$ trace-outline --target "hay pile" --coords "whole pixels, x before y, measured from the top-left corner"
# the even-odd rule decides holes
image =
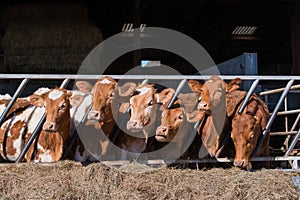
[[[15,199],[19,198],[34,199],[137,199],[252,199],[299,199],[300,195],[296,191],[288,174],[277,171],[264,170],[256,172],[246,172],[235,168],[229,169],[211,169],[206,171],[161,169],[156,171],[141,173],[126,173],[119,170],[110,168],[105,166],[100,163],[95,163],[84,167],[68,161],[58,163],[53,166],[45,166],[33,164],[21,164],[17,166],[1,166],[0,171],[0,195],[3,199],[10,198]],[[136,166],[130,164],[132,170],[136,167],[140,170],[144,168],[147,172],[147,167]]]
[[[10,73],[76,73],[80,65],[89,52],[102,41],[102,36],[101,31],[90,23],[85,6],[80,4],[24,4],[22,5],[13,5],[7,8],[5,15],[8,21],[4,36],[1,41],[1,45],[4,50],[4,66],[8,69]]]

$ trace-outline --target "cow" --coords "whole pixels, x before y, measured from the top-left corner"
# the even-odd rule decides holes
[[[187,120],[187,113],[182,100],[176,100],[173,105],[167,108],[163,108],[161,116],[161,123],[156,130],[155,138],[158,142],[171,143],[175,144],[170,147],[173,149],[166,149],[166,157],[172,157],[176,156],[178,159],[179,157],[186,158],[191,158],[191,157],[195,158],[194,152],[192,150],[192,142],[194,146],[197,143],[193,143],[194,137],[195,139],[195,134],[193,134],[193,123],[189,123]],[[192,94],[192,98],[196,98],[194,94]],[[183,94],[178,95],[182,96]],[[198,145],[199,147],[199,142]]]
[[[134,132],[138,132],[142,131],[144,134],[146,144],[149,137],[153,136],[152,131],[153,133],[155,127],[155,123],[157,119],[157,105],[160,104],[165,107],[173,96],[174,92],[173,88],[166,88],[159,92],[157,90],[154,84],[140,84],[135,90],[133,94],[130,99],[130,115],[131,113],[130,119],[127,123],[127,130]]]
[[[247,93],[243,91],[238,90],[241,81],[238,77],[227,84],[218,77],[214,76],[207,81],[202,86],[200,83],[193,81],[190,82],[190,86],[194,88],[201,100],[198,106],[198,110],[202,112],[196,117],[201,120],[205,115],[213,113],[210,109],[222,102],[222,107],[218,107],[218,110],[225,108],[224,105],[224,97],[226,104],[226,110],[225,123],[221,135],[224,134],[224,130],[231,130],[231,135],[230,135],[234,145],[235,154],[234,161],[234,166],[250,170],[252,166],[249,159],[255,148],[258,139],[261,133],[264,129],[268,120],[269,112],[267,107],[264,102],[255,95],[252,95],[243,113],[239,114],[237,112],[241,105],[241,104]],[[269,133],[268,133],[263,143],[262,147],[258,150],[257,156],[263,153],[267,156],[269,155]],[[215,134],[217,136],[213,140],[215,145],[213,151],[209,151],[212,157],[216,151],[219,147],[219,143],[223,140],[224,136],[222,138]],[[205,134],[210,133],[207,137],[211,137],[211,133],[207,132],[205,128],[211,128],[211,126],[207,126],[207,122],[203,125],[199,127],[199,131],[202,131],[202,139],[205,145],[205,138],[203,138],[203,133]],[[222,90],[222,97],[218,97],[221,92]],[[211,83],[211,86],[206,86],[204,85]]]
[[[28,102],[28,105],[21,107],[19,106],[4,123],[0,126],[0,155],[6,160],[11,161],[15,161],[18,157],[32,134],[42,115],[46,112],[46,120],[39,134],[38,138],[36,138],[34,143],[30,146],[25,156],[26,161],[29,162],[32,160],[35,162],[55,162],[61,159],[63,148],[69,138],[71,126],[70,109],[70,98],[72,93],[64,89],[56,88],[50,90],[41,88],[28,98],[19,98],[23,102]],[[18,105],[18,101],[14,104]]]
[[[241,114],[237,113],[240,108],[243,100],[248,93],[244,91],[234,91],[226,94],[227,110],[227,114],[230,119],[232,123],[231,137],[233,141],[235,149],[234,166],[250,170],[252,169],[252,165],[249,159],[253,153],[261,134],[266,127],[269,117],[269,112],[268,108],[264,102],[260,98],[254,94],[251,96],[245,108]],[[259,155],[270,156],[270,151],[269,146],[270,130],[266,135],[262,144],[260,148],[255,156],[261,156]],[[269,167],[269,163],[267,161],[266,166]]]
[[[104,152],[102,152],[103,156],[106,156],[108,147],[111,143],[110,139],[114,140],[114,144],[120,149],[121,155],[117,155],[121,159],[125,159],[129,156],[134,158],[145,149],[145,143],[143,138],[135,137],[132,136],[121,130],[124,127],[118,127],[121,131],[118,132],[116,137],[114,138],[112,131],[113,131],[119,117],[126,117],[124,116],[129,105],[129,97],[133,92],[137,84],[130,82],[128,82],[120,86],[118,84],[112,77],[108,76],[104,76],[98,80],[94,86],[92,91],[93,99],[93,105],[91,110],[88,115],[88,125],[93,125],[97,130],[101,129],[106,137],[101,140],[101,145]],[[122,126],[122,123],[118,123],[119,126]]]
[[[202,142],[208,153],[211,157],[215,157],[221,143],[230,129],[230,123],[226,111],[226,92],[237,90],[239,87],[240,79],[233,79],[230,83],[226,84],[223,80],[216,76],[212,76],[203,84],[195,80],[189,80],[188,82],[190,87],[196,94],[199,100],[198,107],[198,114],[189,116],[189,121],[200,121],[198,128],[198,133],[201,137]],[[230,142],[225,149],[229,151],[224,152],[219,155],[226,156],[230,156]],[[204,154],[198,156],[206,156],[206,152]]]

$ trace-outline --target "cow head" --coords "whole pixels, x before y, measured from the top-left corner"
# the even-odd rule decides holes
[[[185,113],[183,107],[181,107],[180,102],[181,101],[176,101],[172,106],[171,108],[165,109],[162,112],[161,121],[161,125],[157,128],[155,137],[157,141],[162,142],[171,142],[174,138],[178,132],[179,129],[181,125],[187,122],[186,119]]]
[[[54,132],[59,131],[60,128],[64,128],[62,124],[68,122],[68,126],[70,126],[70,102],[69,100],[72,94],[72,92],[65,90],[67,89],[53,88],[55,89],[51,89],[49,92],[42,94],[38,94],[36,93],[30,96],[30,101],[31,101],[33,105],[40,107],[45,107],[46,113],[46,121],[43,126],[43,130],[49,132]],[[69,128],[70,130],[70,127],[66,127]]]
[[[121,87],[118,87],[118,83],[112,78],[108,76],[103,76],[105,77],[100,78],[94,86],[92,92],[92,99],[93,103],[92,108],[88,115],[88,119],[93,121],[100,122],[108,122],[113,120],[113,112],[112,108],[113,104],[120,100],[120,101],[124,101],[124,98],[129,97],[132,93],[135,87],[136,87],[135,83],[130,82],[126,83]]]
[[[149,84],[142,84],[137,87],[134,92],[130,100],[130,104],[131,114],[130,119],[127,124],[127,129],[134,132],[143,131],[145,134],[145,129],[151,126],[155,122],[156,118],[156,108],[157,104],[161,104],[165,107],[174,94],[174,90],[170,88],[164,89],[162,92],[158,93],[157,92],[153,85]],[[146,134],[146,138],[148,137]]]
[[[252,166],[249,160],[256,146],[262,131],[265,129],[269,115],[268,110],[263,104],[260,100],[256,101],[251,100],[247,106],[241,114],[235,114],[232,120],[232,126],[231,137],[234,143],[235,151],[234,166],[242,168],[246,168],[247,170],[251,170]],[[267,144],[263,144],[261,148],[268,148],[268,142]],[[266,142],[269,135],[267,135],[264,143]]]
[[[230,92],[238,89],[241,81],[241,79],[237,78],[231,81],[227,85],[222,79],[217,76],[212,76],[211,78],[207,80],[204,84],[202,84],[195,80],[189,80],[189,85],[191,89],[195,92],[197,96],[199,101],[198,106],[198,110],[203,112],[209,115],[211,115],[213,108],[216,112],[217,111],[224,108],[224,104],[226,100],[226,92]]]

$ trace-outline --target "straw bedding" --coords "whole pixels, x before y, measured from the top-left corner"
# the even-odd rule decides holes
[[[300,197],[295,188],[291,180],[291,175],[280,171],[270,170],[263,170],[255,172],[248,172],[235,168],[227,169],[215,168],[206,170],[174,169],[159,169],[154,171],[149,169],[149,167],[134,163],[121,166],[121,168],[133,171],[137,171],[140,173],[132,173],[122,170],[108,167],[100,163],[95,163],[85,166],[69,161],[62,161],[50,166],[46,166],[35,164],[30,164],[8,165],[0,167],[0,196],[4,199],[16,199],[20,198],[33,199],[138,199],[299,199]]]

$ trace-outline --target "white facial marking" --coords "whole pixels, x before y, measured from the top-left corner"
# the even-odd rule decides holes
[[[58,90],[54,90],[50,92],[48,96],[50,99],[55,100],[59,98],[63,95],[63,92]]]
[[[34,92],[34,94],[39,95],[45,94],[46,93],[50,91],[50,89],[48,88],[42,87],[44,88],[40,88]]]
[[[6,95],[0,95],[0,100],[10,100],[12,97],[8,94],[4,94]]]
[[[151,88],[144,87],[136,90],[139,91],[141,95],[147,93]]]
[[[106,84],[110,84],[111,82],[111,81],[107,79],[104,79],[98,83]]]

